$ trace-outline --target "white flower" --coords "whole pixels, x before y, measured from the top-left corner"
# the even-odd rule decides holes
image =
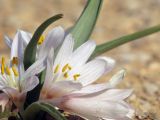
[[[110,58],[104,57],[100,57],[93,59],[95,60],[88,61],[96,46],[95,41],[88,41],[75,50],[73,52],[74,40],[70,34],[66,36],[64,41],[54,60],[53,57],[53,49],[51,49],[47,59],[47,68],[45,80],[40,96],[40,101],[45,101],[52,104],[57,107],[71,113],[72,114],[76,114],[81,116],[84,118],[92,120],[108,119],[117,120],[127,120],[131,117],[133,110],[129,106],[129,105],[123,101],[131,94],[131,90],[127,90],[113,89],[122,79],[124,75],[124,70],[120,71],[119,73],[112,77],[112,78],[108,83],[96,84],[92,84],[105,73],[109,72],[113,68],[115,61]]]
[[[61,44],[64,37],[64,33],[65,35],[63,28],[59,26],[60,27],[57,27],[53,29],[48,33],[46,37],[42,36],[40,38],[38,42],[37,53],[37,59],[41,59],[45,57],[46,57],[46,56],[52,47],[55,49]],[[13,40],[7,36],[4,37],[4,39],[7,44],[11,49],[12,53],[11,59],[13,59],[13,56],[17,56],[17,48],[18,48],[17,44],[14,44],[18,42],[12,42],[15,41],[19,41],[19,40],[23,42],[23,49],[21,56],[22,54],[21,58],[22,56],[23,58],[24,50],[28,44],[32,37],[32,34],[21,30],[18,30]]]
[[[11,60],[7,63],[4,57],[3,56],[1,61],[0,68],[1,66],[0,73],[0,90],[4,92],[8,97],[17,107],[21,109],[21,108],[26,96],[26,93],[31,90],[39,84],[39,79],[35,76],[42,71],[45,67],[44,59],[38,60],[31,66],[25,71],[24,69],[23,60],[23,43],[22,39],[19,39],[22,37],[21,34],[17,34],[11,46]],[[1,101],[0,99],[1,103],[3,100]],[[3,104],[2,106],[4,106]],[[6,100],[7,102],[7,99]]]

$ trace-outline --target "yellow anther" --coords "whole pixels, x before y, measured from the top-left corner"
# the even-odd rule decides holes
[[[45,39],[43,35],[41,35],[38,41],[38,45],[40,45],[44,42],[44,38]]]
[[[18,57],[13,57],[12,61],[12,65],[18,65]]]
[[[54,71],[54,73],[57,73],[59,69],[59,67],[61,66],[57,65]]]
[[[69,76],[67,72],[65,73],[64,74],[64,78],[68,78]]]
[[[71,70],[73,68],[69,65],[68,64],[68,69]]]
[[[68,64],[67,64],[62,68],[62,72],[65,72],[67,70],[68,66]]]
[[[80,77],[80,74],[76,74],[74,75],[73,76],[74,80],[77,80],[78,77]]]
[[[18,72],[14,66],[12,66],[12,69],[15,76],[18,76],[19,75]]]
[[[5,59],[6,58],[2,57],[2,61],[1,68],[1,74],[3,75],[5,71]]]
[[[68,64],[67,64],[62,68],[62,72],[64,72],[68,69],[71,70],[72,69],[70,65]]]
[[[2,64],[5,64],[5,57],[2,57]]]
[[[6,70],[7,75],[11,75],[10,70],[10,69],[7,65]]]

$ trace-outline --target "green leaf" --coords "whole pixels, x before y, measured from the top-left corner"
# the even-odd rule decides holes
[[[35,32],[28,45],[25,50],[24,59],[24,65],[25,69],[26,69],[32,65],[35,61],[37,46],[38,41],[45,29],[51,24],[57,20],[61,18],[62,18],[62,14],[57,14],[59,15],[56,15],[48,19],[39,26]]]
[[[57,14],[59,15],[56,15],[48,19],[39,26],[35,32],[27,47],[25,51],[24,58],[24,63],[25,69],[26,69],[32,65],[35,61],[37,47],[37,43],[40,37],[46,28],[52,23],[61,18],[62,18],[62,14]],[[38,100],[41,89],[43,85],[43,79],[41,78],[44,78],[45,72],[42,72],[39,76],[40,83],[31,91],[30,90],[27,94],[26,100],[24,104],[24,109],[26,109],[29,105]]]
[[[156,25],[158,26],[151,27],[147,29],[137,32],[127,35],[121,37],[110,41],[103,44],[97,46],[91,58],[92,58],[101,54],[110,50],[112,50],[112,49],[124,44],[128,42],[130,42],[134,40],[136,40],[140,38],[144,37],[148,35],[151,35],[152,34],[160,31],[160,25]]]
[[[62,115],[62,114],[52,106],[48,104],[44,103],[34,103],[30,105],[25,111],[23,116],[24,120],[35,120],[39,112],[42,111],[46,112],[51,115],[51,116],[57,120],[68,120],[63,116]]]
[[[90,36],[92,32],[98,17],[100,10],[103,0],[88,0],[87,4],[81,15],[76,23],[71,30],[71,32],[75,40],[75,45],[74,47],[76,48],[82,44],[89,39]]]

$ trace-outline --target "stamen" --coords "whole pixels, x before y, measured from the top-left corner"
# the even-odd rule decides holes
[[[12,69],[15,76],[18,76],[19,75],[18,72],[14,66],[12,66]]]
[[[68,64],[68,69],[71,70],[73,68],[69,65]]]
[[[62,72],[65,72],[67,70],[68,66],[68,64],[67,64],[62,68]]]
[[[44,38],[45,39],[43,35],[41,35],[38,41],[38,45],[40,45],[44,42]]]
[[[13,57],[12,61],[12,65],[18,65],[18,57]]]
[[[1,74],[3,75],[5,71],[5,59],[6,58],[2,57],[2,61],[1,68]]]
[[[64,74],[65,79],[66,78],[70,77],[69,76],[67,72],[65,73]]]
[[[75,80],[79,79],[77,78],[80,77],[80,74],[77,74],[73,75],[74,80]]]
[[[64,72],[68,69],[71,70],[73,68],[68,64],[67,64],[62,68],[62,72]]]
[[[55,73],[57,73],[59,69],[59,64],[58,64],[55,69],[54,72]]]
[[[7,75],[11,75],[9,67],[7,65],[6,70]]]

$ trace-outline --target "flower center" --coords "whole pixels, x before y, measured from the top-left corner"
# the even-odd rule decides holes
[[[69,70],[73,69],[72,68],[69,64],[67,64],[62,68],[62,72],[64,72],[68,69]]]
[[[2,57],[1,60],[1,75],[5,75],[4,78],[5,81],[6,79],[6,84],[8,84],[8,85],[13,87],[17,89],[18,89],[18,81],[19,77],[18,79],[19,73],[17,68],[18,62],[18,58],[16,57],[13,58],[10,63],[11,63],[11,68],[7,63],[6,65],[5,57]]]
[[[5,61],[5,57],[2,57],[1,60],[1,73],[2,75],[6,74],[10,76],[11,75],[11,71],[9,67],[9,65],[8,67]],[[12,66],[12,70],[15,76],[17,77],[18,76],[18,72],[15,66],[19,65],[18,64],[18,58],[17,57],[13,57],[12,62],[11,60]]]
[[[68,72],[73,69],[72,68],[69,64],[70,63],[65,64],[62,68],[62,72],[63,76],[65,79],[69,77],[69,76]],[[57,65],[56,66],[54,70],[54,74],[58,73],[60,69],[60,65],[59,64]],[[75,81],[76,79],[77,81],[78,77],[80,77],[80,74],[75,74],[72,76]]]

